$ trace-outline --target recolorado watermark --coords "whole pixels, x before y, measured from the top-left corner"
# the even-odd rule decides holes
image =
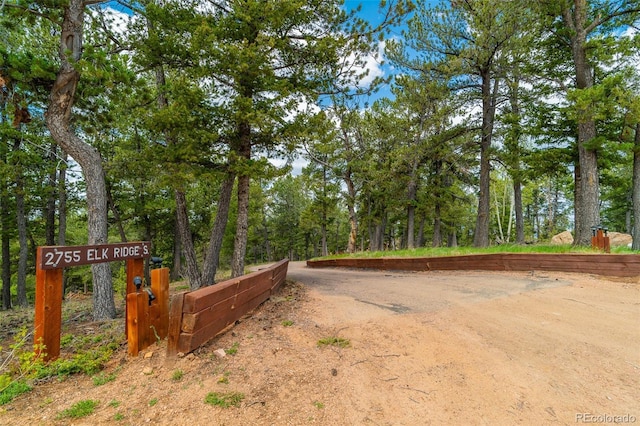
[[[605,424],[609,423],[618,424],[629,424],[636,423],[637,419],[636,416],[629,414],[616,415],[604,414],[576,413],[576,423],[584,423]]]

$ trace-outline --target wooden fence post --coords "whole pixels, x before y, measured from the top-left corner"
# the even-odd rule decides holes
[[[42,248],[37,246],[36,263],[36,291],[35,306],[34,329],[34,347],[36,355],[43,355],[44,360],[52,360],[57,358],[60,353],[62,302],[63,272],[63,268],[51,269],[42,269]]]
[[[178,345],[182,322],[182,315],[185,292],[182,292],[174,295],[171,299],[169,319],[169,323],[167,343],[167,357],[175,357],[178,352]]]
[[[132,259],[126,259],[126,288],[125,299],[126,301],[126,296],[132,293],[136,293],[136,287],[133,281],[136,276],[142,279],[144,276],[144,258],[136,258]],[[126,303],[125,308],[125,317],[129,316],[128,315],[129,303]],[[129,336],[128,335],[128,320],[125,324],[125,335]]]
[[[159,338],[163,339],[167,336],[169,324],[169,268],[164,268],[151,269],[151,288],[156,297],[158,312],[157,318],[153,319]]]
[[[145,292],[140,292],[127,294],[127,305],[128,307],[126,320],[128,332],[127,336],[128,346],[128,354],[136,357],[143,346],[144,342],[148,335],[148,310],[146,304],[148,304],[148,298]]]

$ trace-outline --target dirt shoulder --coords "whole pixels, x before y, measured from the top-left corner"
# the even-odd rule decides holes
[[[613,280],[578,274],[434,272],[412,274],[364,271],[308,271],[298,264],[291,269],[291,278],[277,294],[227,332],[187,357],[167,361],[162,343],[134,358],[127,358],[124,346],[105,373],[114,373],[115,380],[96,387],[90,377],[77,376],[61,383],[45,383],[0,409],[0,423],[9,425],[68,424],[136,424],[192,425],[207,422],[224,425],[286,425],[319,424],[328,425],[505,424],[573,424],[596,416],[626,416],[640,423],[640,286],[637,279]],[[94,415],[78,420],[56,419],[59,412],[84,399],[100,400]],[[210,392],[237,392],[245,395],[238,407],[220,408],[204,402]],[[348,347],[318,346],[319,340],[336,337],[350,341]],[[222,348],[235,353],[219,358],[213,351]],[[344,282],[336,278],[335,272],[343,272]]]

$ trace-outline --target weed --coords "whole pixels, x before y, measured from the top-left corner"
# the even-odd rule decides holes
[[[6,404],[21,394],[29,391],[33,388],[27,384],[26,379],[33,377],[35,371],[44,365],[43,358],[44,349],[42,345],[33,345],[38,349],[43,353],[37,356],[35,352],[25,347],[27,341],[31,334],[27,332],[27,328],[23,327],[14,337],[14,343],[8,346],[12,349],[0,365],[0,405]]]
[[[61,336],[61,338],[60,342],[61,348],[65,348],[70,346],[74,339],[74,336],[71,334],[65,334]]]
[[[14,343],[10,345],[10,350],[8,354],[0,363],[0,405],[8,403],[19,395],[33,389],[27,383],[31,380],[46,379],[56,377],[61,380],[72,374],[82,373],[89,375],[94,375],[100,371],[118,347],[124,336],[116,321],[100,327],[104,332],[95,336],[75,336],[67,333],[61,337],[61,344],[73,351],[72,355],[62,356],[51,362],[45,363],[46,348],[40,342],[31,346],[27,344],[31,335],[24,326],[14,337]],[[95,386],[101,385],[115,379],[115,374],[97,376],[93,378]]]
[[[285,327],[289,327],[293,325],[295,323],[291,320],[284,320],[283,319],[282,324]]]
[[[182,370],[178,369],[179,370],[175,370],[172,374],[172,377],[171,377],[173,381],[179,381],[183,378],[184,374],[184,373]]]
[[[312,404],[318,409],[323,409],[325,406],[322,402],[316,401]]]
[[[338,337],[327,337],[329,338],[324,338],[319,340],[317,344],[318,347],[331,346],[336,346],[341,348],[345,348],[349,346],[350,346],[350,341],[347,339],[342,338]]]
[[[3,387],[0,391],[0,405],[4,405],[12,401],[13,399],[22,394],[30,391],[33,388],[25,382],[21,380],[12,380],[9,384]]]
[[[236,342],[232,345],[232,347],[226,350],[226,353],[229,355],[233,355],[237,354],[238,350],[239,344],[240,343]]]
[[[116,408],[121,405],[120,401],[114,400],[113,400],[108,403],[109,408],[110,407]]]
[[[224,384],[228,384],[229,382],[228,376],[231,374],[227,371],[222,374],[224,375],[220,377],[217,381],[217,383]]]
[[[58,414],[57,419],[70,418],[80,418],[85,417],[93,413],[95,409],[98,405],[100,401],[94,400],[83,400],[78,402],[71,407],[63,411]]]
[[[156,398],[154,398],[150,400],[148,404],[151,407],[155,406],[158,402],[158,399]]]
[[[245,396],[243,393],[233,392],[225,393],[211,392],[206,395],[205,399],[205,403],[223,408],[227,408],[233,406],[239,406],[241,402]]]
[[[112,381],[116,379],[116,374],[114,373],[107,375],[101,373],[92,377],[93,384],[96,386],[100,386]]]
[[[116,421],[120,421],[124,419],[126,417],[121,413],[116,413],[114,416],[114,420]]]

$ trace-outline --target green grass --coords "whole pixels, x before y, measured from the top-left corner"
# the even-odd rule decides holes
[[[172,375],[171,379],[174,381],[179,381],[184,377],[184,373],[182,370],[178,369],[173,372]]]
[[[46,348],[42,347],[42,354],[37,357],[31,342],[34,308],[16,310],[0,316],[0,351],[8,354],[0,366],[0,405],[6,404],[21,394],[29,391],[33,388],[28,384],[35,380],[55,378],[61,381],[74,374],[83,374],[91,376],[95,385],[99,386],[116,379],[116,373],[108,374],[98,374],[126,338],[122,329],[122,319],[105,322],[95,327],[91,333],[83,333],[76,330],[70,332],[66,330],[61,336],[61,348],[64,349],[58,359],[45,363],[42,355],[46,353]],[[65,321],[75,323],[90,318],[93,307],[90,298],[79,300],[70,300],[64,303],[62,309],[63,323],[66,327]],[[9,338],[14,342],[4,349],[1,345],[6,343]],[[14,330],[11,334],[5,330]]]
[[[83,400],[78,402],[71,407],[63,411],[58,414],[57,419],[71,418],[74,419],[85,417],[92,414],[95,410],[95,408],[99,405],[99,401],[95,400]]]
[[[215,392],[211,392],[206,395],[205,399],[205,403],[223,408],[227,408],[233,406],[238,407],[245,396],[243,393],[235,392],[221,393]]]
[[[155,406],[158,402],[158,399],[156,398],[154,398],[150,400],[148,404],[151,407]]]
[[[2,388],[0,388],[0,406],[8,403],[18,396],[31,390],[33,388],[25,382],[21,380],[13,380]]]
[[[116,374],[114,373],[107,375],[101,373],[92,377],[93,384],[96,386],[100,386],[112,381],[116,380]]]
[[[410,250],[408,249],[391,251],[359,252],[352,254],[341,254],[324,257],[316,259],[362,258],[401,257],[426,257],[449,256],[479,254],[510,253],[602,253],[589,247],[580,247],[568,245],[533,244],[527,245],[507,244],[491,246],[486,248],[469,247],[446,247],[436,248],[424,247]],[[625,247],[613,247],[610,252],[621,254],[631,254],[635,252]]]
[[[350,341],[347,339],[342,338],[338,337],[328,337],[326,338],[320,339],[317,343],[317,347],[334,346],[344,348],[350,346]]]
[[[238,351],[239,344],[240,343],[237,342],[233,343],[232,347],[226,350],[226,353],[229,355],[236,355]]]
[[[283,319],[282,324],[285,327],[289,327],[293,325],[295,323],[291,320],[284,320]]]

